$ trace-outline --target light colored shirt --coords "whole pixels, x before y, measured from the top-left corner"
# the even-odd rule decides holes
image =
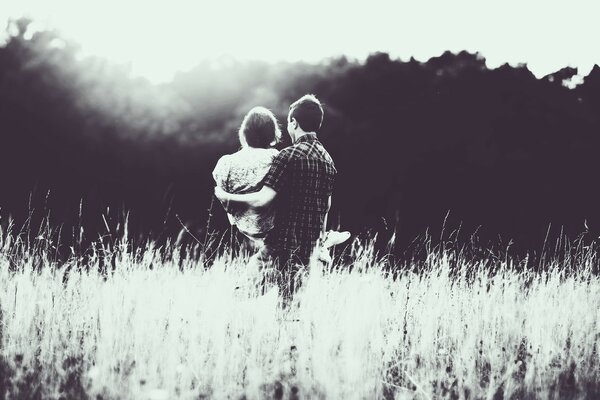
[[[218,186],[228,193],[241,194],[259,191],[262,187],[263,179],[269,171],[273,160],[279,152],[275,149],[269,149],[245,147],[235,153],[221,157],[218,161],[213,171],[213,178]],[[247,207],[233,210],[228,215],[229,220],[232,225],[236,225],[241,232],[251,237],[261,237],[273,228],[274,214],[274,207],[267,207],[260,209],[254,209]]]

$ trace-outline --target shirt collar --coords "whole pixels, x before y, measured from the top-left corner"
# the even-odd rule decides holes
[[[295,141],[294,144],[301,143],[301,142],[317,140],[317,136],[316,133],[306,133]]]

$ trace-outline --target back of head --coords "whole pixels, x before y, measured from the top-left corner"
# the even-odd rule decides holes
[[[313,94],[307,94],[302,97],[290,105],[288,120],[295,119],[302,130],[306,132],[317,132],[321,126],[323,119],[323,109],[319,100]]]
[[[273,146],[281,140],[281,132],[276,119],[273,113],[265,107],[254,107],[245,116],[239,130],[239,138],[240,142],[243,147],[266,148]]]

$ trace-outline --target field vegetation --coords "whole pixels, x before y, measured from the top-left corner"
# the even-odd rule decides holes
[[[463,246],[425,243],[426,257],[397,264],[373,250],[372,242],[354,241],[343,258],[328,266],[312,265],[300,291],[289,306],[283,308],[276,287],[268,287],[264,294],[257,284],[259,272],[247,267],[247,256],[223,247],[217,254],[172,243],[159,248],[151,242],[138,246],[124,239],[110,243],[100,240],[83,255],[74,255],[66,261],[56,259],[52,237],[42,233],[34,240],[4,230],[0,240],[0,395],[6,398],[187,399],[212,398],[256,399],[261,398],[404,399],[463,398],[467,399],[592,398],[600,397],[600,285],[595,248],[564,243],[563,257],[546,258],[537,268],[525,268],[525,263],[495,254],[473,258]]]

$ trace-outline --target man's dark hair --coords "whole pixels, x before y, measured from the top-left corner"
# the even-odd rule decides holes
[[[247,146],[255,148],[268,148],[278,143],[281,138],[281,132],[276,119],[271,111],[263,107],[254,107],[245,116],[239,130],[239,139],[242,146]]]
[[[323,119],[323,109],[319,100],[313,94],[307,94],[289,106],[289,119],[295,118],[301,129],[306,132],[316,132],[321,126]]]

